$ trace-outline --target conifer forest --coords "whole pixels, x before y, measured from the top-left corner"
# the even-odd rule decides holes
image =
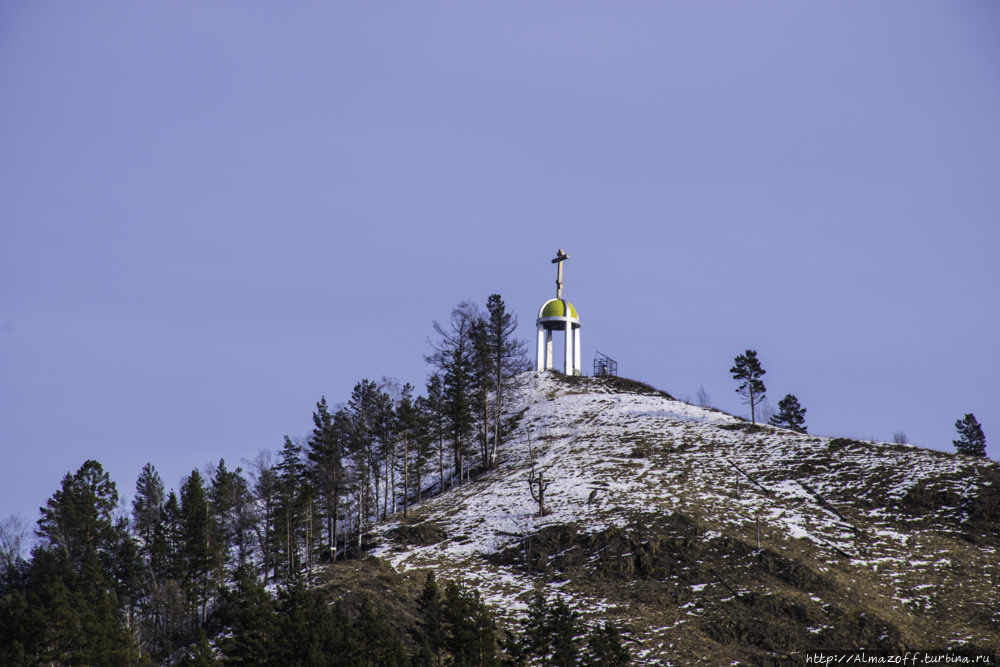
[[[433,322],[426,386],[418,388],[387,377],[357,381],[342,404],[323,397],[303,408],[313,427],[305,437],[284,436],[277,449],[193,469],[171,489],[151,463],[142,468],[133,488],[122,489],[95,459],[67,473],[33,524],[0,521],[0,666],[168,666],[437,667],[510,666],[579,667],[675,664],[800,664],[809,649],[860,646],[897,652],[922,647],[986,650],[995,645],[1000,466],[984,457],[985,435],[973,413],[956,422],[955,454],[912,447],[901,432],[892,444],[815,435],[805,427],[806,410],[791,393],[767,411],[763,368],[754,349],[736,357],[731,374],[751,414],[742,419],[712,407],[703,389],[696,406],[643,383],[614,375],[580,376],[529,370],[524,343],[516,337],[517,320],[497,294],[481,309],[471,301],[457,304],[446,323]]]
[[[314,428],[307,438],[285,437],[277,454],[265,450],[235,466],[223,460],[205,470],[192,469],[177,489],[169,489],[152,464],[144,466],[128,506],[99,461],[90,460],[66,476],[42,509],[36,528],[37,544],[26,559],[7,549],[0,580],[0,664],[10,667],[42,665],[242,665],[365,666],[525,664],[534,657],[569,664],[625,664],[629,659],[612,624],[598,629],[582,642],[574,611],[538,597],[521,627],[502,628],[474,589],[428,575],[418,600],[417,622],[410,627],[392,626],[381,607],[367,599],[350,613],[340,603],[330,604],[315,587],[318,569],[364,557],[369,525],[409,508],[493,466],[510,424],[506,403],[514,376],[526,369],[525,344],[514,337],[517,322],[498,295],[492,295],[484,312],[468,301],[456,306],[447,325],[433,323],[438,339],[426,360],[432,370],[423,393],[389,378],[358,381],[345,405],[332,406],[321,396],[312,413]]]

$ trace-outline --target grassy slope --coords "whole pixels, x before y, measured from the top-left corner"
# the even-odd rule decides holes
[[[524,376],[519,427],[502,453],[499,469],[415,507],[405,525],[394,519],[379,525],[376,554],[409,583],[395,601],[401,620],[425,568],[476,585],[510,625],[517,621],[532,590],[566,597],[589,623],[612,617],[627,629],[637,664],[718,664],[797,663],[809,648],[998,646],[1000,639],[1000,558],[1000,467],[994,462],[910,447],[805,436],[767,427],[755,429],[725,414],[684,404],[637,384],[529,373]],[[539,519],[525,480],[532,463],[549,478],[548,515]],[[350,586],[331,582],[331,592],[338,596]]]

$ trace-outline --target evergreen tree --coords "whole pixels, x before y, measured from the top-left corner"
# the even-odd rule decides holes
[[[310,462],[310,474],[313,484],[324,499],[330,560],[336,562],[339,530],[338,524],[342,497],[346,490],[348,479],[345,461],[347,442],[344,427],[346,422],[343,417],[330,413],[325,397],[322,397],[313,414],[314,428],[308,444],[307,458]]]
[[[112,514],[119,500],[115,484],[97,461],[87,460],[73,476],[68,474],[63,478],[61,487],[47,502],[46,506],[40,509],[42,516],[38,522],[38,535],[44,539],[48,547],[62,551],[75,571],[79,571],[86,557],[91,554],[106,560],[108,547],[113,539],[114,529]]]
[[[491,389],[494,395],[493,424],[493,442],[489,458],[489,467],[495,467],[497,449],[500,445],[503,432],[501,422],[514,387],[514,377],[528,367],[526,356],[526,343],[514,337],[518,322],[515,314],[507,312],[503,301],[498,293],[488,297],[487,308],[489,315],[487,322],[487,331],[488,345],[493,355],[492,367],[494,375]]]
[[[397,494],[396,474],[398,466],[398,446],[400,442],[400,434],[396,408],[402,395],[402,390],[397,379],[384,376],[379,384],[379,398],[377,418],[377,432],[378,440],[377,455],[379,462],[379,468],[382,472],[382,517],[385,518],[396,511]]]
[[[757,358],[757,353],[752,350],[746,350],[745,354],[736,357],[734,367],[730,369],[734,379],[741,383],[736,391],[744,397],[744,402],[750,405],[751,409],[752,424],[756,425],[755,416],[755,408],[764,400],[766,390],[765,385],[760,379],[766,372],[761,366]]]
[[[230,572],[234,572],[237,567],[247,562],[252,542],[251,533],[256,515],[253,505],[253,499],[241,467],[231,472],[227,468],[223,458],[213,472],[209,494],[210,504],[214,521],[214,540],[217,545],[220,557],[217,563],[217,577],[220,582],[227,578],[227,565]]]
[[[180,663],[181,667],[221,667],[221,663],[215,655],[210,643],[204,630],[199,630],[197,636],[197,640],[194,646],[189,653]]]
[[[804,416],[806,409],[801,407],[797,399],[794,395],[788,394],[778,402],[779,412],[768,421],[771,425],[795,431],[803,434],[807,433],[807,429],[804,423]]]
[[[248,566],[237,569],[235,587],[226,594],[226,604],[223,610],[221,620],[233,632],[220,640],[219,645],[226,658],[224,663],[249,667],[262,667],[273,664],[274,643],[279,630],[279,620],[273,600],[266,590],[263,583],[254,576]]]
[[[578,614],[570,609],[563,598],[559,597],[551,607],[548,624],[550,629],[552,640],[552,664],[565,667],[577,664],[579,653],[576,641],[576,637],[579,632]]]
[[[418,396],[407,409],[406,413],[402,418],[411,439],[413,480],[411,484],[416,494],[416,499],[419,503],[423,498],[423,480],[428,471],[433,459],[435,444],[435,439],[432,421],[433,414],[428,399],[423,396]]]
[[[263,578],[265,584],[276,579],[278,566],[275,557],[274,545],[276,534],[276,521],[275,510],[278,488],[278,476],[273,463],[272,452],[268,450],[261,450],[252,462],[248,462],[252,484],[251,493],[256,502],[259,514],[253,528],[256,536],[257,547],[260,554]]]
[[[183,571],[182,581],[191,612],[192,630],[203,625],[207,618],[208,604],[213,588],[213,574],[218,558],[217,545],[211,540],[214,529],[209,507],[209,501],[203,479],[199,471],[195,468],[182,484],[180,500],[180,535],[182,543]]]
[[[57,548],[39,548],[34,551],[23,606],[27,616],[21,623],[21,629],[31,632],[14,638],[25,650],[25,654],[36,658],[28,664],[66,664],[123,666],[140,662],[138,647],[120,623],[116,597],[111,591],[111,584],[103,573],[96,550],[86,550],[77,573],[65,551]]]
[[[588,636],[586,650],[581,663],[584,667],[625,667],[631,663],[631,657],[627,649],[622,643],[620,634],[614,625],[606,622],[602,627],[595,627]]]
[[[27,667],[32,663],[31,656],[37,653],[38,640],[44,630],[44,620],[35,608],[31,607],[25,594],[27,586],[27,575],[14,577],[14,572],[8,570],[0,585],[0,665],[10,665],[14,667]]]
[[[986,443],[984,434],[980,425],[972,413],[968,413],[961,419],[956,421],[955,426],[960,436],[958,440],[954,440],[953,443],[958,453],[975,456],[986,457]]]
[[[345,411],[349,445],[352,458],[357,469],[359,478],[356,490],[358,511],[357,530],[358,547],[360,547],[362,535],[366,528],[374,507],[376,519],[378,515],[379,469],[379,442],[382,414],[388,401],[382,394],[374,382],[364,379],[355,386]]]
[[[403,483],[403,513],[405,518],[408,514],[408,507],[412,486],[416,486],[418,500],[421,484],[421,477],[428,452],[426,444],[428,437],[428,428],[424,411],[420,408],[420,402],[413,399],[413,387],[407,382],[402,389],[400,398],[396,405],[395,422],[399,439],[402,447]]]
[[[126,517],[120,516],[117,521],[109,549],[110,570],[105,575],[107,586],[115,598],[117,610],[122,628],[137,646],[141,643],[140,639],[142,632],[140,617],[148,609],[149,571],[139,551],[139,545],[131,533],[129,523]]]
[[[477,591],[471,590],[455,582],[449,582],[445,589],[442,611],[442,616],[447,628],[444,643],[453,658],[453,665],[465,667],[492,667],[498,663],[494,619],[488,608],[481,600]]]
[[[276,544],[285,577],[290,578],[296,576],[303,565],[299,547],[300,539],[307,520],[308,491],[305,487],[305,466],[302,454],[303,447],[295,442],[289,437],[285,435],[284,444],[280,453],[280,460],[277,466],[277,497],[276,516],[279,527]]]
[[[357,618],[354,623],[355,634],[358,639],[358,658],[355,664],[376,667],[406,667],[410,661],[396,632],[386,620],[383,611],[373,607],[367,596],[363,601]]]
[[[425,357],[426,361],[437,369],[442,379],[444,407],[454,460],[454,469],[461,483],[465,470],[465,458],[470,452],[470,441],[474,428],[474,380],[472,363],[473,347],[471,338],[473,323],[479,318],[477,306],[471,302],[462,302],[451,311],[451,329],[447,331],[437,322],[432,323],[434,330],[442,339],[437,343],[432,343],[434,354]]]
[[[281,617],[275,644],[275,664],[286,665],[299,665],[303,667],[333,667],[337,665],[353,666],[359,664],[360,643],[355,630],[339,602],[331,608],[318,591],[311,591],[300,585],[281,591],[279,606]]]
[[[489,435],[492,413],[490,405],[490,395],[495,376],[494,368],[495,356],[492,351],[487,320],[480,315],[473,320],[470,333],[471,351],[471,374],[474,412],[476,416],[480,458],[484,467],[488,467],[490,458],[490,450]]]
[[[548,604],[540,592],[536,592],[529,606],[527,618],[522,622],[523,634],[521,653],[538,657],[544,667],[556,666],[563,667],[577,664],[579,655],[576,637],[579,633],[578,614],[570,609],[562,598],[558,598],[552,605]]]
[[[425,585],[417,601],[420,617],[418,621],[416,634],[419,645],[434,658],[433,665],[441,666],[441,652],[444,646],[444,623],[442,615],[442,602],[439,588],[436,582],[434,572],[430,571],[427,575]]]
[[[429,378],[426,386],[427,394],[425,406],[429,428],[429,438],[436,446],[439,462],[439,493],[444,492],[445,488],[445,470],[444,457],[446,449],[447,423],[443,384],[439,373],[434,373]]]
[[[152,464],[147,463],[142,470],[136,484],[136,492],[132,504],[133,527],[139,542],[139,551],[149,568],[156,573],[161,573],[165,567],[166,547],[164,528],[164,510],[165,494],[163,482]]]
[[[304,667],[324,667],[329,663],[323,651],[324,635],[331,632],[330,615],[317,594],[310,594],[300,582],[279,591],[280,620],[274,643],[275,663],[283,665],[296,665]]]
[[[236,567],[248,564],[254,550],[254,534],[260,518],[260,514],[248,480],[245,475],[243,469],[239,467],[230,474],[230,482],[224,486],[226,499],[220,498],[220,502],[224,503],[228,510],[224,519],[230,541],[228,547],[235,550],[235,563]]]

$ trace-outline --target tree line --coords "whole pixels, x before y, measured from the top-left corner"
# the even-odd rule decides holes
[[[766,372],[762,367],[755,351],[747,349],[745,353],[737,356],[730,371],[734,380],[740,383],[736,390],[751,409],[751,421],[755,426],[758,408],[765,402],[766,388],[761,378]],[[952,442],[957,453],[982,457],[986,457],[986,443],[984,434],[981,426],[972,413],[967,413],[963,418],[956,421],[955,427],[960,437]],[[779,410],[768,417],[768,424],[802,433],[808,433],[803,419],[806,412],[794,395],[788,394],[777,403]],[[907,444],[908,440],[905,433],[897,431],[894,435],[895,444]],[[699,395],[699,401],[704,407],[708,407],[708,398],[703,387]]]
[[[431,369],[422,396],[411,386],[388,378],[358,381],[345,404],[332,407],[323,396],[314,407],[312,432],[305,438],[285,437],[278,453],[265,451],[233,470],[223,460],[203,471],[194,468],[177,490],[167,490],[156,468],[148,463],[139,474],[130,508],[121,503],[116,486],[98,461],[87,461],[76,473],[67,475],[41,512],[36,532],[39,539],[28,560],[12,550],[0,562],[0,665],[98,664],[107,665],[174,664],[183,647],[198,646],[200,633],[219,634],[270,610],[275,624],[301,606],[319,565],[363,555],[371,523],[397,513],[407,514],[412,505],[497,465],[498,454],[514,422],[509,408],[516,375],[526,369],[525,344],[515,337],[517,320],[498,295],[491,295],[484,312],[471,302],[457,304],[447,325],[432,323],[437,338],[425,359]],[[272,662],[252,662],[245,646],[226,658],[228,664],[288,664],[266,652]],[[260,630],[238,640],[268,643],[274,632]],[[372,620],[334,620],[345,627]],[[398,664],[385,660],[357,664]],[[282,590],[277,599],[265,591]]]

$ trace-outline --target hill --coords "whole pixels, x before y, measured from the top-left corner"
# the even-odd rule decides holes
[[[433,568],[439,579],[457,579],[477,588],[510,628],[523,616],[533,591],[564,598],[590,624],[613,618],[623,629],[636,664],[797,664],[808,649],[977,647],[995,651],[1000,643],[1000,499],[1000,465],[992,461],[912,447],[806,435],[749,423],[718,411],[692,406],[639,383],[613,378],[570,378],[559,374],[530,372],[521,376],[517,425],[496,469],[412,508],[408,518],[383,521],[368,538],[369,559],[327,568],[323,584],[332,597],[350,599],[365,591],[389,607],[400,628],[408,624],[423,573]],[[546,515],[540,517],[527,482],[532,469],[550,483],[545,494]]]

